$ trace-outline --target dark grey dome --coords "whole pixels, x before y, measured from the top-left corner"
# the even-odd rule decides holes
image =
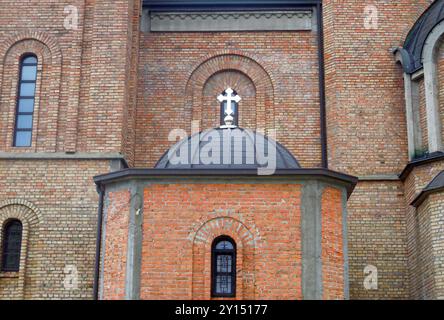
[[[156,165],[156,169],[249,169],[268,168],[272,167],[276,169],[296,169],[301,168],[298,162],[292,154],[284,147],[272,139],[253,131],[239,128],[227,129],[217,128],[202,132],[179,142],[168,150]]]

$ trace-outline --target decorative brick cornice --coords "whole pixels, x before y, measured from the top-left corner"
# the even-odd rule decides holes
[[[154,11],[179,10],[189,9],[191,8],[213,12],[213,11],[233,9],[237,10],[267,9],[279,9],[283,10],[285,9],[306,8],[307,6],[311,6],[321,2],[323,0],[243,0],[143,0],[142,3],[143,7]]]
[[[208,31],[212,32],[217,31],[285,31],[312,30],[313,26],[313,12],[310,10],[298,11],[268,11],[216,12],[150,12],[150,31],[156,32],[157,31],[163,32],[167,31],[176,32],[186,32],[195,31],[204,32]]]
[[[296,11],[266,12],[262,12],[256,11],[254,12],[218,12],[214,13],[206,12],[197,12],[191,13],[187,12],[179,13],[172,12],[168,13],[152,13],[151,16],[156,18],[160,20],[183,20],[190,19],[194,20],[203,19],[213,20],[220,19],[227,20],[231,18],[238,19],[244,18],[247,19],[258,19],[263,18],[267,19],[288,17],[287,18],[297,17],[301,18],[306,17],[312,17],[312,11]]]

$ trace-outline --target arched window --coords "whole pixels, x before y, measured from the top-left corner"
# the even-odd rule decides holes
[[[212,297],[234,297],[236,290],[236,244],[230,237],[222,236],[215,239],[212,246]]]
[[[20,256],[22,240],[22,223],[18,220],[10,220],[5,226],[3,231],[2,252],[1,267],[1,271],[6,272],[18,272],[20,265]]]
[[[36,55],[27,55],[22,58],[20,65],[20,70],[18,90],[16,113],[14,137],[14,141],[13,143],[14,147],[30,147],[32,142],[32,137],[33,119],[35,99],[36,84],[37,76],[37,67],[38,61]]]

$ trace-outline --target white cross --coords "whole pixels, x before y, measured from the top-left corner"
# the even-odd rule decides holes
[[[217,98],[220,103],[222,103],[225,101],[227,102],[227,106],[226,115],[228,116],[232,116],[234,113],[234,111],[232,107],[232,103],[233,101],[237,103],[238,103],[241,101],[241,97],[237,95],[235,96],[233,95],[234,91],[233,89],[229,88],[225,90],[226,96],[222,94],[217,97],[219,98]]]

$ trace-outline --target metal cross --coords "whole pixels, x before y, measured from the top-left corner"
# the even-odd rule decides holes
[[[234,96],[234,90],[230,88],[229,88],[225,90],[226,96],[222,94],[217,97],[219,98],[217,98],[220,103],[227,102],[227,106],[226,115],[228,116],[232,116],[234,113],[234,111],[232,107],[232,102],[238,103],[241,101],[241,97],[237,95]]]

